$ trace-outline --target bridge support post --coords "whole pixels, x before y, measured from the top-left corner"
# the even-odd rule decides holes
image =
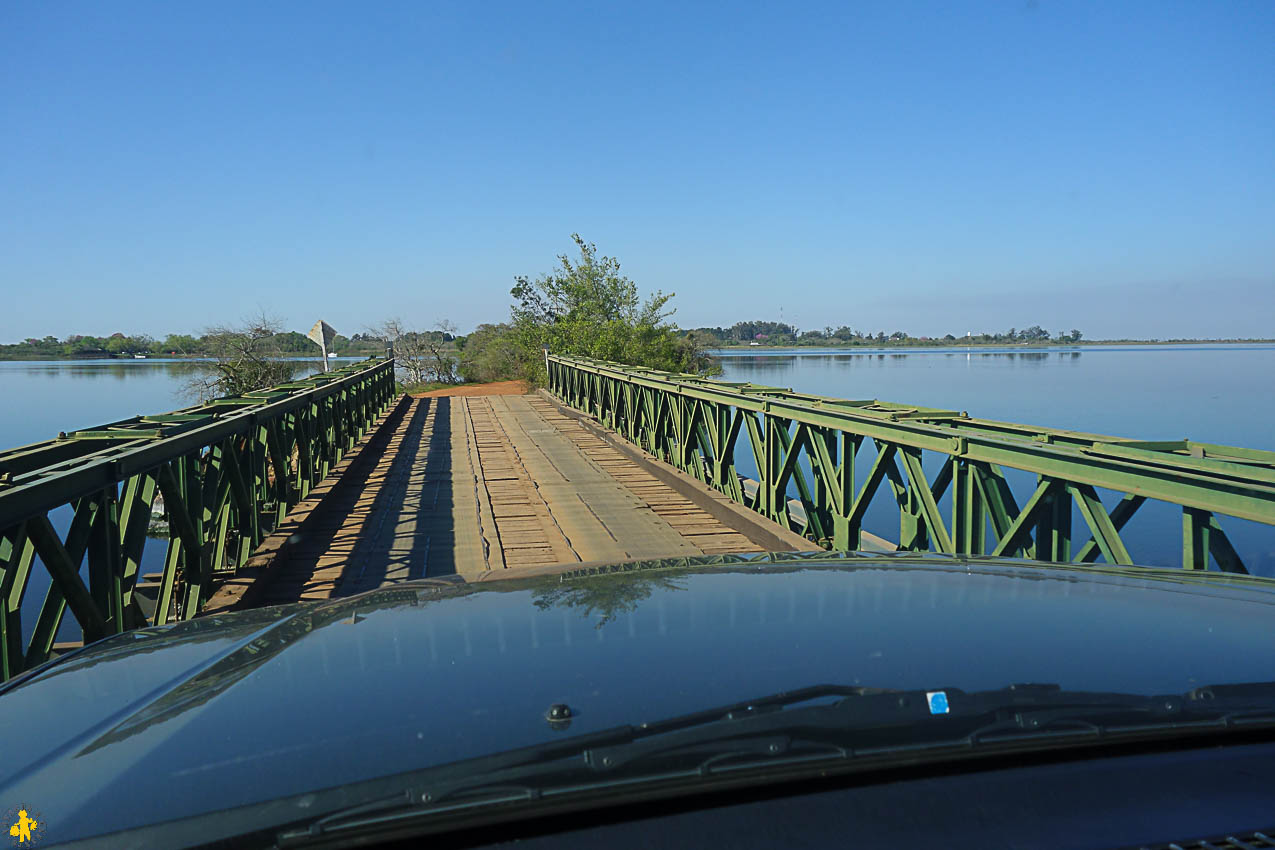
[[[956,553],[967,555],[984,555],[986,542],[986,506],[979,485],[976,468],[965,459],[953,458],[952,479],[953,519],[952,536]]]
[[[1210,521],[1212,517],[1211,512],[1184,507],[1182,520],[1183,536],[1183,566],[1188,569],[1207,569],[1209,564],[1210,544]]]
[[[861,547],[861,535],[858,521],[852,521],[855,499],[855,467],[860,439],[846,432],[839,431],[834,441],[830,441],[831,454],[830,461],[835,467],[835,490],[833,500],[832,533],[832,547],[839,551],[854,551]]]

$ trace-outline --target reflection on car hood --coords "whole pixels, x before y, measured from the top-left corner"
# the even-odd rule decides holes
[[[501,581],[422,580],[330,602],[247,611],[115,636],[13,684],[0,697],[0,727],[6,731],[0,770],[0,800],[40,811],[50,841],[68,840],[531,745],[563,734],[544,720],[549,705],[565,702],[574,712],[569,734],[646,721],[820,682],[893,688],[991,689],[1015,682],[1055,682],[1068,689],[1173,693],[1204,685],[1271,679],[1275,652],[1269,639],[1275,583],[1204,573],[901,556],[856,557],[775,555],[758,558],[676,559]]]

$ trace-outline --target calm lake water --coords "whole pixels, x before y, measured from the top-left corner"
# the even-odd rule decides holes
[[[966,411],[975,417],[1150,440],[1182,439],[1275,450],[1275,345],[1196,345],[1192,346],[1126,346],[1035,349],[952,349],[861,351],[798,349],[757,354],[736,350],[718,352],[724,367],[723,379],[787,387],[803,392],[855,399],[871,399]]]
[[[188,359],[177,360],[153,358],[138,360],[28,361],[0,361],[0,448],[6,449],[51,439],[61,431],[74,431],[139,415],[165,412],[197,403],[185,389],[200,365]],[[23,639],[28,640],[49,583],[47,571],[33,570],[22,608]],[[166,542],[152,539],[142,554],[142,572],[157,572],[163,569]],[[71,519],[71,509],[64,507],[51,512],[50,519],[61,534],[65,534]],[[80,633],[72,617],[67,615],[58,634],[58,640],[79,639]],[[297,360],[295,377],[302,377],[321,369],[321,360]],[[87,580],[85,564],[80,575]],[[354,361],[360,358],[329,358]]]
[[[739,349],[720,351],[725,380],[744,381],[842,398],[870,399],[965,411],[975,417],[1149,440],[1187,439],[1275,451],[1275,345],[1191,345],[1187,346],[1095,346],[1037,349],[1005,348],[878,350],[795,349],[760,353]],[[1122,533],[1136,561],[1153,565],[1181,564],[1181,511],[1171,505],[1146,503]],[[1220,522],[1252,573],[1275,576],[1275,528],[1223,517]],[[870,505],[863,528],[897,541],[897,508],[884,490]],[[1021,505],[1034,485],[1034,477],[1024,473],[1006,472]],[[746,448],[735,457],[742,472],[754,471]],[[926,469],[931,478],[938,472],[941,456],[927,456]],[[1110,510],[1121,494],[1100,493]],[[870,452],[860,465],[860,486],[871,459]],[[1075,510],[1072,528],[1086,528]]]
[[[725,380],[744,381],[845,398],[868,398],[965,411],[978,417],[1151,440],[1187,438],[1275,451],[1275,345],[1195,345],[1191,346],[1128,346],[1033,349],[841,350],[810,349],[721,352]],[[13,447],[51,438],[58,433],[105,423],[142,413],[163,412],[194,403],[183,391],[194,367],[190,361],[150,360],[0,362],[0,447]],[[1131,522],[1125,533],[1136,560],[1150,564],[1180,564],[1181,514],[1170,506],[1148,504]],[[1275,528],[1225,519],[1223,525],[1252,572],[1275,576]],[[898,534],[897,512],[887,497],[874,501],[865,518],[865,528],[890,538]],[[147,546],[143,570],[162,568],[163,544]],[[24,611],[43,596],[43,577],[33,576]],[[317,370],[318,360],[298,362],[298,376]],[[1011,478],[1018,493],[1032,485],[1028,477]],[[61,528],[69,521],[61,510],[52,519]],[[748,472],[752,461],[740,455],[740,470]],[[935,456],[926,467],[933,474],[940,459]],[[1119,497],[1105,493],[1109,508]]]
[[[0,361],[0,446],[0,450],[53,438],[61,431],[72,431],[144,414],[160,413],[195,404],[197,400],[184,391],[200,364],[188,359],[154,359],[59,361]],[[295,360],[297,367],[295,378],[311,374],[321,369],[321,360]],[[332,357],[329,362],[359,359]]]
[[[748,381],[844,398],[867,398],[968,411],[972,416],[1145,439],[1190,439],[1275,450],[1275,345],[1219,345],[1211,346],[1127,346],[1044,349],[833,350],[809,349],[720,352],[725,380]],[[101,424],[139,414],[163,412],[194,403],[183,391],[194,366],[189,360],[0,361],[0,449],[51,438],[59,432]],[[319,362],[298,360],[298,376],[318,370]]]

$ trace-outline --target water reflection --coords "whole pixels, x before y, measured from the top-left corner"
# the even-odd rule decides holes
[[[594,627],[600,629],[621,614],[631,613],[656,590],[681,591],[687,588],[673,576],[636,576],[632,574],[621,573],[609,575],[601,575],[537,590],[534,595],[534,605],[543,612],[559,606],[578,610],[587,619],[599,615]]]
[[[420,610],[447,596],[425,582],[408,589],[387,588],[364,596],[296,610],[276,607],[237,612],[230,620],[213,617],[183,622],[166,630],[147,630],[115,638],[103,647],[89,650],[58,669],[53,676],[26,684],[48,690],[48,683],[67,673],[105,664],[90,678],[81,673],[72,679],[80,693],[108,692],[122,674],[116,668],[133,663],[138,652],[161,650],[208,641],[234,646],[236,639],[273,623],[278,623],[180,683],[81,749],[81,756],[122,740],[204,704],[265,665],[301,639],[327,625],[342,622],[355,626],[381,611],[407,607]],[[165,673],[168,679],[181,670],[159,664],[145,669],[153,675]]]
[[[118,381],[135,380],[151,380],[158,374],[170,378],[183,378],[206,368],[208,364],[187,360],[132,362],[122,361],[11,363],[4,364],[4,371],[35,377],[64,377],[74,380],[96,380],[109,379]]]
[[[1050,363],[1075,363],[1080,360],[1082,352],[1076,350],[1066,351],[935,351],[922,352],[910,351],[896,352],[876,351],[825,353],[813,353],[737,354],[719,351],[713,354],[722,358],[724,370],[732,374],[738,371],[774,372],[788,370],[801,364],[820,367],[900,365],[909,360],[918,361],[940,358],[950,361],[957,360],[971,361],[975,359],[997,360],[1005,365],[1020,363],[1034,365],[1044,365]]]
[[[157,375],[180,379],[210,370],[213,360],[204,358],[164,359],[148,359],[141,360],[127,360],[123,359],[66,361],[0,361],[0,374],[28,377],[64,377],[81,380],[153,380]],[[320,368],[321,360],[294,359],[294,376],[302,374],[309,375]]]
[[[0,361],[0,398],[7,400],[0,412],[0,450],[52,438],[59,432],[88,428],[134,416],[162,413],[189,406],[198,399],[190,392],[212,362],[207,360],[163,358],[129,359],[48,360],[44,361]],[[311,374],[322,368],[319,360],[293,359],[293,379]]]
[[[1151,441],[1191,439],[1201,442],[1272,451],[1275,393],[1262,392],[1275,372],[1275,345],[1191,346],[1096,346],[1084,348],[884,350],[751,352],[722,356],[723,380],[791,387],[798,392],[844,399],[867,399],[948,410],[968,411],[972,417]],[[1182,532],[1181,509],[1161,503],[1146,506],[1121,533],[1140,563],[1180,563]],[[1251,571],[1269,576],[1274,558],[1267,526],[1248,528],[1226,517],[1228,536]],[[868,505],[863,528],[893,538],[898,529],[897,506],[884,490]],[[1010,471],[1011,485],[1023,500],[1035,485],[1032,474]],[[741,471],[754,475],[747,439],[741,441],[735,457]],[[875,455],[869,453],[858,469],[865,470]],[[1073,514],[1074,528],[1084,527],[1079,514]]]

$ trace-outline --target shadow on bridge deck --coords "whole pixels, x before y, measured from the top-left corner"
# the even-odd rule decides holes
[[[346,596],[398,581],[455,574],[472,577],[507,568],[683,555],[813,548],[812,544],[736,506],[725,497],[581,423],[579,415],[542,395],[403,398],[368,439],[343,463],[338,475],[316,490],[259,549],[249,566],[212,596],[205,612]]]

